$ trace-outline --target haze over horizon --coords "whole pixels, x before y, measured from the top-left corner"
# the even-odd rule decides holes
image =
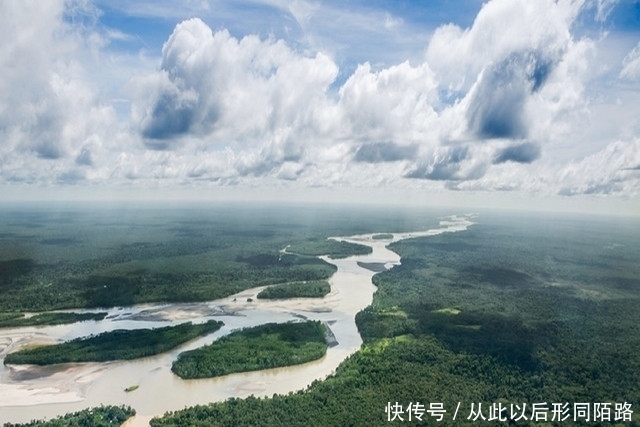
[[[3,44],[0,50],[0,193],[2,200],[297,200],[376,201],[395,203],[548,209],[640,214],[640,2],[629,0],[511,0],[447,2],[365,2],[252,0],[240,1],[150,1],[54,0],[45,2],[7,1],[0,3]]]

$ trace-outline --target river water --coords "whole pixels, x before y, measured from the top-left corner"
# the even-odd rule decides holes
[[[152,304],[108,309],[108,317],[101,321],[89,321],[69,325],[0,329],[0,422],[25,422],[35,419],[48,418],[102,404],[129,405],[136,409],[138,415],[126,425],[147,425],[149,418],[189,406],[224,400],[231,397],[268,396],[304,389],[314,381],[330,375],[342,361],[359,348],[362,342],[355,323],[355,314],[371,304],[375,287],[370,280],[375,272],[360,266],[357,262],[388,267],[400,264],[400,256],[385,247],[390,243],[404,239],[465,230],[472,223],[468,217],[452,216],[440,222],[439,228],[411,233],[397,233],[385,239],[374,238],[372,234],[333,238],[369,246],[373,249],[371,254],[336,260],[321,257],[336,266],[338,271],[330,278],[331,292],[322,299],[304,298],[273,301],[258,300],[256,296],[264,287],[253,288],[223,299],[202,303],[180,304]],[[283,322],[305,318],[327,322],[339,344],[329,348],[324,358],[301,365],[230,375],[212,379],[182,380],[171,373],[171,365],[180,352],[200,347],[238,328],[251,327],[270,322]],[[28,365],[6,366],[2,363],[6,354],[26,345],[59,342],[111,330],[168,326],[188,321],[200,323],[211,319],[221,320],[225,324],[219,331],[157,356],[122,362],[69,364],[40,367]],[[137,384],[139,389],[126,393],[124,388]]]

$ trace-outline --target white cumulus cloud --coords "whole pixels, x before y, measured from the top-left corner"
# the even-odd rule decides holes
[[[341,8],[318,3],[269,1],[261,2],[293,15],[303,36],[295,41],[207,25],[207,3],[197,2],[192,10],[205,15],[179,22],[168,35],[152,67],[146,54],[117,53],[110,43],[130,43],[136,37],[122,29],[101,27],[99,10],[90,1],[52,0],[44,3],[25,0],[0,2],[0,26],[7,36],[0,47],[0,181],[49,186],[88,184],[177,188],[218,185],[339,188],[371,186],[436,191],[488,191],[563,194],[638,195],[638,151],[637,122],[627,110],[633,95],[613,92],[599,81],[593,67],[606,44],[575,32],[581,12],[594,9],[594,2],[559,0],[492,0],[484,4],[468,29],[449,23],[416,35],[425,44],[408,56],[398,42],[418,26],[408,17],[382,10],[350,8],[347,23],[337,18]],[[339,57],[349,51],[328,31],[317,30],[327,16],[334,20],[328,28],[345,27],[352,35],[364,28],[399,48],[390,53],[362,50],[359,65]],[[637,89],[640,72],[640,43],[610,64],[618,75],[616,90]],[[605,22],[615,2],[599,1],[597,18]],[[166,17],[171,10],[163,2],[147,16]],[[608,119],[629,116],[624,129]],[[376,51],[376,39],[358,41]]]

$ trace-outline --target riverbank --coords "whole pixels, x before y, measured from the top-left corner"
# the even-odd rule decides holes
[[[325,325],[318,321],[301,321],[303,322],[270,323],[234,332],[219,339],[208,346],[186,352],[180,353],[177,360],[172,363],[172,372],[184,379],[194,379],[218,377],[239,372],[245,372],[298,365],[321,358],[326,354],[327,344],[325,337]]]
[[[48,365],[87,362],[103,362],[117,360],[130,360],[150,356],[168,351],[200,336],[205,336],[216,331],[222,327],[222,322],[212,320],[202,324],[193,324],[189,322],[173,326],[151,329],[117,330],[106,332],[93,336],[74,340],[59,344],[24,349],[8,354],[3,362],[7,365]]]
[[[442,223],[439,228],[417,233],[396,233],[391,240],[375,239],[373,234],[339,238],[337,240],[353,241],[372,247],[372,253],[341,259],[322,258],[338,267],[336,273],[330,278],[331,292],[323,299],[257,300],[257,295],[264,287],[253,288],[220,300],[195,304],[148,305],[111,309],[104,322],[86,322],[80,325],[69,325],[37,329],[33,328],[0,331],[0,338],[21,339],[24,345],[37,334],[53,340],[68,339],[75,336],[85,336],[100,330],[122,327],[135,328],[166,325],[179,320],[202,321],[223,316],[225,326],[216,333],[164,354],[136,361],[72,366],[51,374],[41,375],[34,373],[33,379],[7,368],[0,372],[0,410],[4,421],[23,422],[35,418],[50,417],[103,403],[126,404],[135,408],[141,419],[190,406],[224,400],[230,397],[266,396],[304,389],[315,380],[322,379],[331,374],[344,359],[359,349],[362,341],[355,324],[355,314],[370,304],[376,288],[371,281],[374,272],[358,266],[358,262],[383,264],[389,268],[400,263],[400,257],[385,246],[400,239],[464,230],[472,223],[466,218],[454,217]],[[271,322],[284,322],[301,317],[329,323],[339,345],[329,348],[323,358],[303,365],[230,375],[214,379],[183,381],[171,373],[170,368],[178,353],[205,345],[235,329]],[[140,388],[134,393],[125,393],[123,389],[132,384],[139,384]]]

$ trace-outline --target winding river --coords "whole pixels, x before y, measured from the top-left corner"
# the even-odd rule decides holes
[[[101,321],[88,321],[69,325],[0,329],[0,422],[25,422],[34,419],[48,418],[102,404],[126,404],[136,409],[137,414],[126,426],[145,426],[152,417],[193,405],[225,400],[230,397],[267,396],[305,389],[314,381],[330,375],[342,361],[359,348],[362,342],[355,323],[355,314],[371,303],[375,288],[371,280],[375,268],[367,269],[360,265],[390,268],[400,263],[400,256],[385,247],[390,243],[404,239],[465,230],[472,223],[468,217],[453,216],[441,221],[439,227],[426,231],[388,235],[360,235],[333,239],[362,244],[372,247],[372,254],[335,260],[322,257],[327,262],[336,265],[337,271],[330,279],[331,293],[321,299],[300,298],[274,301],[257,300],[256,296],[264,287],[253,288],[223,299],[202,303],[180,304],[152,304],[108,309],[108,317]],[[324,358],[301,365],[230,375],[212,379],[182,380],[171,373],[171,364],[180,352],[202,346],[236,329],[271,322],[283,322],[305,318],[327,322],[339,344],[329,348]],[[156,356],[130,361],[55,365],[42,367],[28,365],[6,366],[2,364],[5,354],[25,345],[58,342],[111,330],[159,327],[190,321],[198,323],[211,319],[223,320],[224,326],[213,334],[197,339],[169,352]],[[128,393],[123,390],[131,385],[140,385],[137,390]]]

